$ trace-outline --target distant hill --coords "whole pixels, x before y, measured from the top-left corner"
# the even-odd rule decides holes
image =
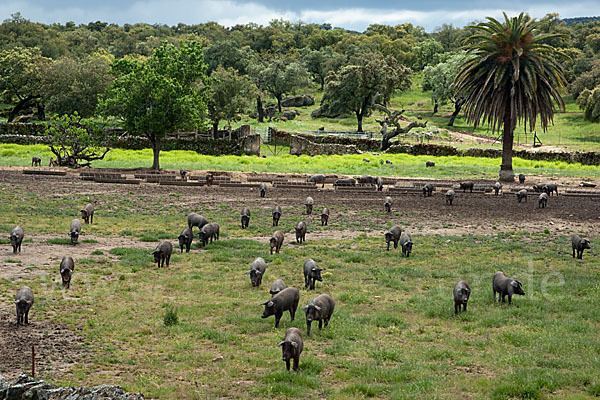
[[[581,17],[567,18],[561,19],[561,22],[566,22],[567,26],[571,26],[580,23],[584,24],[596,21],[600,21],[600,16],[594,16],[592,17]]]

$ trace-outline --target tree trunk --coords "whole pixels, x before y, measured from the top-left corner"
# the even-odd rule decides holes
[[[9,113],[7,118],[7,122],[9,123],[13,121],[22,109],[24,109],[31,101],[40,96],[27,96],[18,103]]]
[[[282,96],[280,95],[276,97],[278,106],[278,110],[280,114],[282,111],[281,102],[281,98]]]
[[[456,100],[454,104],[455,106],[454,112],[453,113],[448,123],[448,126],[453,126],[454,122],[456,118],[460,112],[462,108],[463,101],[461,100]]]
[[[436,114],[438,111],[438,107],[439,105],[437,101],[434,102],[434,106],[433,113],[431,114]]]
[[[216,138],[218,134],[218,130],[219,120],[215,120],[214,122],[213,120],[213,130],[212,128],[213,134],[213,139],[215,139]]]
[[[46,119],[45,116],[45,109],[44,105],[40,102],[37,102],[36,104],[37,112],[37,116],[38,120],[43,121]]]
[[[357,111],[356,113],[358,125],[358,130],[356,131],[360,133],[364,131],[363,130],[362,125],[363,115],[362,111]]]
[[[325,80],[322,76],[320,79],[320,91],[323,91],[324,89],[324,82]]]
[[[264,110],[262,104],[262,100],[260,96],[257,96],[257,106],[258,122],[264,122]]]
[[[505,112],[503,126],[504,130],[503,135],[503,143],[502,160],[501,169],[499,175],[499,180],[506,182],[514,182],[514,173],[512,167],[513,144],[514,138],[514,128],[511,116],[510,105],[507,105]]]
[[[153,162],[152,169],[156,170],[160,170],[159,161],[159,156],[161,144],[159,138],[153,136],[151,139],[153,152]]]

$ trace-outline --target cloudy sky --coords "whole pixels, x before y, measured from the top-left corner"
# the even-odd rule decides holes
[[[0,0],[0,18],[4,19],[18,11],[29,20],[46,23],[73,21],[77,23],[86,23],[97,20],[120,24],[141,22],[174,25],[180,22],[191,24],[213,21],[228,26],[253,22],[263,25],[276,18],[313,23],[329,23],[335,26],[362,31],[371,23],[394,25],[407,22],[423,26],[429,31],[444,23],[462,26],[474,20],[482,20],[487,16],[501,17],[503,10],[510,14],[516,14],[523,10],[535,17],[542,17],[548,13],[559,13],[561,17],[591,16],[600,15],[600,1],[596,0],[501,0],[410,0],[328,0],[251,0],[140,0],[136,1],[118,0],[81,0],[77,1],[57,0]]]

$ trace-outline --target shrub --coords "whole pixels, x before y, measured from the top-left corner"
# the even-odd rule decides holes
[[[168,304],[165,308],[165,312],[163,320],[164,321],[164,325],[167,327],[173,326],[178,324],[178,313],[177,311],[172,305]]]

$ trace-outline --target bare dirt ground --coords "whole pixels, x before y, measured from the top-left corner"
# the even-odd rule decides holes
[[[36,374],[42,374],[50,372],[58,375],[62,371],[67,371],[77,362],[81,362],[86,357],[82,338],[75,332],[71,331],[64,327],[47,320],[40,320],[32,318],[30,325],[17,327],[16,322],[14,307],[8,307],[4,301],[0,308],[0,374],[7,378],[14,378],[22,371],[31,371],[32,344],[35,344]]]
[[[458,193],[453,206],[446,206],[442,192],[437,192],[428,199],[416,194],[393,194],[393,211],[391,215],[383,213],[383,202],[388,192],[355,193],[335,190],[329,184],[322,190],[302,190],[273,188],[269,186],[266,198],[260,199],[256,189],[244,188],[160,186],[156,184],[125,185],[97,183],[79,180],[71,173],[65,177],[24,176],[19,168],[1,168],[0,183],[26,192],[33,192],[55,198],[68,195],[64,187],[77,194],[116,194],[120,196],[141,195],[178,204],[183,212],[197,211],[220,204],[227,204],[238,211],[243,205],[251,209],[270,208],[278,204],[285,210],[295,205],[297,213],[302,207],[306,196],[313,196],[315,203],[313,215],[301,217],[309,223],[308,240],[329,239],[352,239],[362,234],[381,235],[389,223],[401,225],[411,234],[462,235],[466,234],[491,235],[506,231],[542,232],[546,229],[553,233],[583,232],[596,238],[600,229],[600,198],[552,196],[546,209],[537,208],[537,196],[530,196],[529,202],[518,204],[514,195],[507,190],[511,185],[505,185],[506,193],[498,197],[487,194]],[[82,339],[79,335],[49,321],[33,319],[30,326],[16,328],[14,307],[4,295],[0,309],[0,374],[11,377],[16,371],[27,370],[30,364],[31,343],[36,342],[40,361],[38,371],[60,371],[85,358],[86,354]],[[23,244],[23,253],[13,258],[10,245],[0,247],[0,279],[25,279],[34,274],[47,274],[58,266],[65,251],[65,245],[46,244],[47,239],[54,237],[67,237],[58,235],[27,235],[35,241]],[[108,251],[116,246],[114,237],[86,235],[85,239],[95,239],[99,243],[82,243],[68,250],[74,258],[89,257],[93,250],[102,250],[109,258]],[[324,205],[331,209],[330,222],[345,218],[348,222],[336,228],[310,233],[310,225],[320,224],[319,211]],[[119,238],[118,247],[154,248],[155,244],[140,242],[138,238]],[[236,179],[246,180],[246,173],[233,173]],[[247,238],[267,242],[268,237],[253,237]],[[292,234],[288,234],[286,245],[293,241]],[[528,186],[537,180],[528,178]],[[5,262],[15,258],[20,262]],[[579,183],[572,179],[573,188]]]

